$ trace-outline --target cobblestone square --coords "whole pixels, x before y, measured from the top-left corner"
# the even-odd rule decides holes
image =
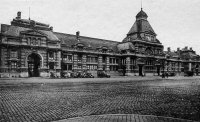
[[[36,82],[30,79],[10,80],[0,80],[0,95],[1,99],[0,103],[0,121],[11,121],[15,122],[30,121],[54,121],[63,119],[93,115],[114,114],[129,114],[150,115],[170,117],[177,118],[200,121],[200,82],[199,78],[183,79],[185,78],[177,79],[147,79],[140,80],[132,78],[112,78],[108,80],[106,79],[96,79],[81,81],[78,79],[68,81],[68,79],[36,79]],[[79,81],[72,82],[76,80]]]

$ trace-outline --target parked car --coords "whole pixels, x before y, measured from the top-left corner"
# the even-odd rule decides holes
[[[193,76],[194,74],[194,72],[192,71],[186,71],[184,74],[184,76]]]
[[[61,77],[64,78],[71,78],[71,73],[69,72],[61,72]]]
[[[78,78],[78,73],[76,72],[72,72],[71,75],[72,78]]]
[[[98,71],[97,73],[97,77],[101,78],[105,77],[110,78],[110,75],[108,74],[104,71]]]
[[[86,73],[86,78],[93,78],[95,77],[91,74],[93,73]]]
[[[56,76],[58,75],[54,72],[50,72],[50,78],[59,78],[59,76]]]

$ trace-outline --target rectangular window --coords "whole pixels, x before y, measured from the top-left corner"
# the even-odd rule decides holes
[[[17,68],[17,62],[11,62],[11,69],[13,69]]]
[[[77,68],[78,69],[82,69],[82,65],[78,65]]]
[[[97,70],[97,65],[87,65],[87,69],[90,70]]]
[[[116,63],[118,64],[119,63],[119,59],[116,59]]]
[[[106,65],[103,65],[103,70],[107,69],[106,68]]]
[[[116,63],[116,59],[114,57],[113,62],[114,65]]]
[[[49,69],[54,69],[54,62],[50,62],[49,65]]]
[[[72,55],[63,55],[63,61],[70,61],[71,63],[72,59]]]
[[[62,64],[62,70],[67,70],[67,64]]]
[[[72,65],[68,65],[68,70],[72,70]]]
[[[63,55],[63,60],[66,61],[67,61],[67,55]]]
[[[38,40],[36,38],[35,43],[35,45],[38,45]]]
[[[49,59],[54,59],[54,52],[49,52]]]
[[[41,39],[39,37],[38,41],[38,45],[41,45]]]
[[[98,57],[95,57],[95,63],[99,62],[98,61]]]
[[[78,55],[77,60],[79,62],[83,61],[82,60],[82,56],[80,55]]]
[[[86,60],[88,61],[86,62],[90,62],[90,57],[88,55]]]
[[[112,58],[109,58],[109,62],[112,63]]]
[[[72,61],[72,55],[68,55],[68,60],[71,61]]]
[[[31,38],[27,38],[27,41],[28,45],[31,45]]]
[[[11,58],[17,58],[17,51],[11,51]]]
[[[106,57],[103,57],[102,62],[105,63],[106,61]]]

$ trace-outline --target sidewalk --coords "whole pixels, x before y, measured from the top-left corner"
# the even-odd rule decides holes
[[[109,114],[105,115],[95,115],[80,117],[71,118],[57,121],[54,122],[195,122],[195,121],[180,119],[168,117],[157,116],[149,115],[145,115],[129,114]]]
[[[170,77],[166,78],[162,78],[159,76],[143,76],[145,77],[137,76],[114,76],[110,78],[47,78],[39,77],[23,78],[0,78],[0,81],[5,82],[13,82],[17,83],[18,82],[35,83],[51,83],[68,82],[100,82],[104,81],[109,82],[118,82],[116,81],[121,82],[134,81],[143,81],[162,80],[172,80],[189,79],[200,79],[200,76],[187,77],[181,76]]]

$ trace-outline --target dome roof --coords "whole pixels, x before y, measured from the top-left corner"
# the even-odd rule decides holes
[[[148,17],[146,13],[142,10],[142,7],[141,10],[136,16],[136,18],[147,18]]]

